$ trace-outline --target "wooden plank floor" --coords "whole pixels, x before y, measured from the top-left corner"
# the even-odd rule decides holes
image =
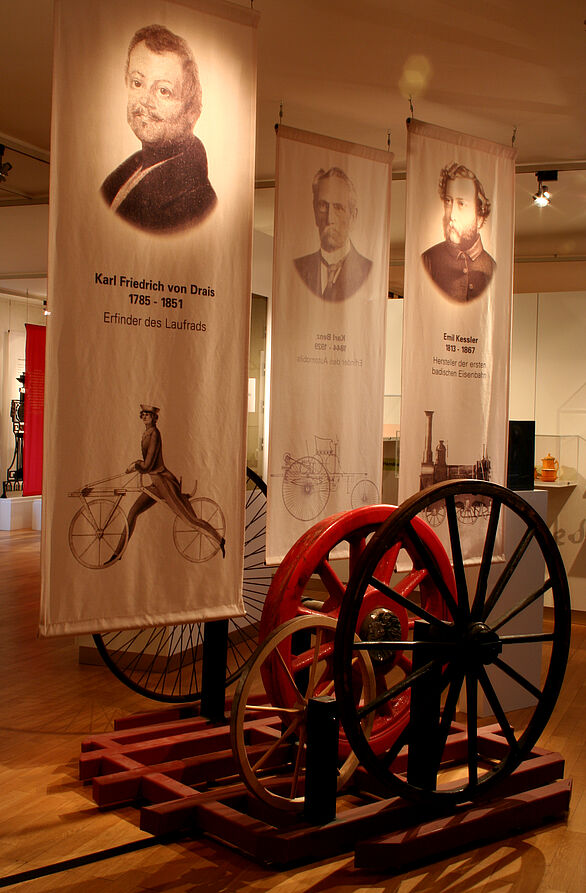
[[[227,848],[204,837],[161,845],[138,829],[138,810],[131,808],[100,813],[92,800],[90,788],[81,786],[76,773],[81,740],[91,732],[110,731],[115,717],[153,709],[153,703],[126,689],[105,667],[79,665],[73,638],[37,639],[39,588],[39,534],[31,531],[0,532],[0,670],[1,688],[0,735],[0,887],[30,893],[49,891],[95,893],[145,891],[256,891],[332,893],[377,893],[438,891],[457,893],[584,893],[586,881],[586,618],[579,614],[574,624],[570,664],[556,711],[540,744],[562,753],[566,760],[566,776],[572,776],[574,785],[569,819],[500,843],[488,845],[396,876],[372,874],[354,869],[352,855],[282,872],[265,870]],[[80,866],[66,861],[102,853],[107,857]],[[127,845],[145,848],[112,854],[110,849]],[[57,863],[67,863],[62,871],[47,873]],[[28,880],[30,870],[41,874]]]

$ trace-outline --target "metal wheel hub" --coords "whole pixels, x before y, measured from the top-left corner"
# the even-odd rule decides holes
[[[400,641],[402,636],[401,622],[395,613],[386,607],[377,607],[365,616],[360,628],[360,638],[364,641]],[[369,655],[375,666],[387,661],[393,661],[396,657],[396,652],[382,649],[369,651]]]
[[[482,664],[487,665],[493,663],[502,652],[502,643],[500,637],[487,624],[480,622],[472,622],[464,634],[461,644],[464,662],[468,665]]]
[[[450,631],[444,630],[427,629],[425,640],[428,644],[429,656],[438,660],[443,664],[451,663],[457,666],[459,670],[465,673],[472,672],[480,666],[492,664],[502,652],[503,645],[499,635],[484,622],[474,621],[463,627],[452,626]]]

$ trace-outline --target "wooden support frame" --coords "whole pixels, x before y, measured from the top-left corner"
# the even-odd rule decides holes
[[[337,812],[330,818],[322,816],[319,823],[274,810],[252,797],[238,778],[236,762],[230,748],[228,726],[195,716],[177,718],[175,708],[150,713],[144,726],[139,716],[123,721],[115,732],[85,738],[80,759],[80,778],[93,783],[93,796],[100,809],[135,804],[140,808],[140,828],[158,837],[176,833],[206,832],[262,864],[279,867],[316,861],[355,849],[357,867],[381,871],[401,869],[415,861],[427,861],[452,849],[476,845],[480,840],[497,839],[533,827],[550,818],[562,818],[569,806],[572,781],[562,779],[565,763],[559,754],[534,748],[529,758],[501,784],[496,795],[483,804],[465,804],[448,815],[424,813],[421,806],[395,797],[381,797],[372,779],[360,767],[354,778],[352,788],[338,800]],[[506,745],[496,726],[485,728],[479,736],[479,751],[484,757],[496,756]],[[464,727],[455,725],[447,743],[454,759],[465,758],[467,741]],[[250,721],[251,731],[261,741],[272,734],[271,721],[260,715]],[[397,759],[407,769],[406,754]]]

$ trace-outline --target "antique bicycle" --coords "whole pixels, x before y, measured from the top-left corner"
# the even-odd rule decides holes
[[[196,495],[194,490],[188,497],[195,516],[200,523],[192,524],[171,509],[150,484],[150,476],[139,471],[117,475],[91,483],[80,489],[71,492],[68,496],[79,498],[83,503],[72,519],[69,529],[69,544],[72,554],[81,565],[93,569],[101,569],[109,565],[113,556],[120,558],[127,546],[129,535],[127,517],[122,505],[124,499],[129,493],[135,497],[141,493],[166,506],[174,514],[173,529],[173,541],[181,556],[190,562],[202,562],[210,560],[219,552],[221,541],[225,534],[225,519],[221,508],[212,498]]]
[[[202,657],[205,622],[173,624],[94,633],[93,639],[100,655],[113,674],[129,688],[153,700],[170,703],[179,703],[199,700],[202,692]],[[247,468],[244,497],[245,507],[244,564],[242,586],[245,615],[230,618],[228,628],[228,650],[225,682],[227,686],[234,681],[258,644],[258,626],[264,603],[275,569],[264,563],[266,523],[266,484],[252,469]]]

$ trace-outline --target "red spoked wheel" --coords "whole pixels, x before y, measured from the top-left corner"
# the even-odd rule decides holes
[[[295,617],[316,614],[337,619],[346,591],[347,582],[366,548],[370,538],[396,509],[391,506],[377,504],[334,515],[319,522],[299,538],[286,555],[274,577],[266,597],[259,629],[260,642],[285,621]],[[400,550],[386,552],[377,570],[377,578],[393,584],[393,588],[402,598],[417,598],[428,612],[445,619],[446,604],[430,574],[430,562],[454,594],[456,589],[450,562],[441,542],[429,525],[417,518],[418,533],[432,559],[424,566],[419,554],[410,555],[406,568],[396,567]],[[402,604],[372,586],[362,603],[357,633],[364,640],[407,640],[413,620]],[[370,746],[376,752],[382,752],[390,747],[406,725],[409,715],[410,691],[388,701],[377,715],[370,737]],[[381,649],[380,653],[370,652],[376,678],[382,689],[390,669],[408,675],[412,670],[411,656],[398,650],[388,651]],[[271,703],[286,704],[289,682],[285,669],[281,667],[263,671],[263,682]],[[350,748],[342,733],[340,752],[349,752]],[[300,638],[299,649],[303,650],[305,643]]]

